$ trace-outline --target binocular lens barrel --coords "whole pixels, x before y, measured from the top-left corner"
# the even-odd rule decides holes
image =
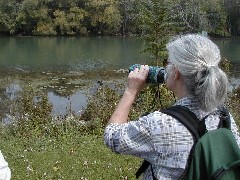
[[[155,84],[157,83],[161,84],[164,83],[165,71],[166,70],[162,67],[156,66],[149,66],[149,71],[146,81],[147,83],[151,83]],[[140,68],[141,66],[141,64],[135,64],[129,67],[129,72],[133,71],[136,68]]]

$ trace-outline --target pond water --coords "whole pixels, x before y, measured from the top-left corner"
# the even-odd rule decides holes
[[[53,115],[65,114],[70,103],[72,110],[79,112],[86,106],[87,98],[84,93],[90,89],[95,90],[99,83],[95,83],[103,80],[102,76],[112,77],[111,72],[119,71],[120,73],[125,70],[131,65],[137,63],[141,63],[148,64],[149,60],[147,55],[140,53],[144,46],[144,41],[136,38],[108,37],[6,37],[0,37],[0,61],[1,79],[7,87],[1,86],[1,102],[4,107],[4,99],[10,98],[14,98],[16,93],[20,90],[24,83],[30,83],[34,84],[41,89],[48,91],[48,97],[53,106]],[[234,65],[234,77],[232,83],[239,84],[240,58],[239,54],[240,50],[240,39],[212,39],[219,47],[223,56],[230,60]],[[109,72],[104,74],[104,71]]]
[[[25,71],[30,70],[60,70],[62,71],[75,70],[77,65],[78,70],[91,71],[96,69],[108,67],[109,68],[125,68],[135,62],[144,62],[146,57],[140,54],[140,52],[143,48],[144,44],[142,40],[134,38],[108,37],[0,37],[0,67],[5,68]]]

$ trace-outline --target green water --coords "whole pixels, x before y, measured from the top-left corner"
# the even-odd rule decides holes
[[[0,68],[11,71],[14,70],[20,70],[24,71],[28,70],[33,71],[44,70],[48,70],[52,71],[56,70],[60,71],[77,70],[85,70],[89,71],[104,68],[116,69],[121,68],[126,68],[132,64],[139,63],[148,63],[148,59],[146,55],[140,54],[140,52],[144,47],[144,41],[140,39],[134,38],[108,37],[0,37]],[[240,39],[212,39],[219,47],[223,57],[227,57],[232,62],[238,66],[240,65],[240,58],[239,54],[240,50]]]
[[[9,71],[14,70],[31,70],[29,71],[48,70],[52,71],[59,70],[65,71],[68,70],[84,70],[89,71],[104,68],[126,68],[133,63],[140,63],[146,61],[146,56],[139,53],[143,48],[144,44],[142,40],[134,38],[108,37],[0,37],[0,68],[7,68]]]
[[[240,75],[240,43],[240,39],[213,39],[213,40],[218,46],[221,52],[221,56],[224,57],[225,57],[229,60],[230,60],[233,65],[233,69],[234,73],[238,78]]]

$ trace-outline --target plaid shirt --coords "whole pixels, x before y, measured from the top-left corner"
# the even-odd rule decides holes
[[[119,124],[113,123],[108,125],[105,130],[104,139],[105,144],[113,151],[118,153],[136,156],[144,159],[148,161],[152,164],[154,174],[156,178],[161,180],[170,179],[177,179],[183,171],[186,165],[188,156],[193,144],[193,138],[188,129],[172,117],[158,111],[154,111],[146,116],[140,117],[138,121],[133,121],[123,124]],[[193,98],[186,97],[179,100],[175,105],[180,105],[188,107],[191,111],[195,113],[198,118],[201,119],[210,113],[202,111],[198,106],[197,103]],[[219,121],[219,115],[215,114],[210,114],[206,120],[206,125],[208,130],[212,130],[217,128]],[[240,147],[240,140],[237,127],[231,115],[231,125],[232,131]],[[148,168],[143,175],[142,179],[152,180],[152,174],[150,168]]]

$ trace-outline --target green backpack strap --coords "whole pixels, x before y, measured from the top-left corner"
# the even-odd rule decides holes
[[[239,168],[240,166],[240,160],[235,160],[237,161],[234,161],[224,166],[223,166],[220,168],[212,175],[211,180],[217,180],[221,179],[222,176],[227,172],[236,168]]]

